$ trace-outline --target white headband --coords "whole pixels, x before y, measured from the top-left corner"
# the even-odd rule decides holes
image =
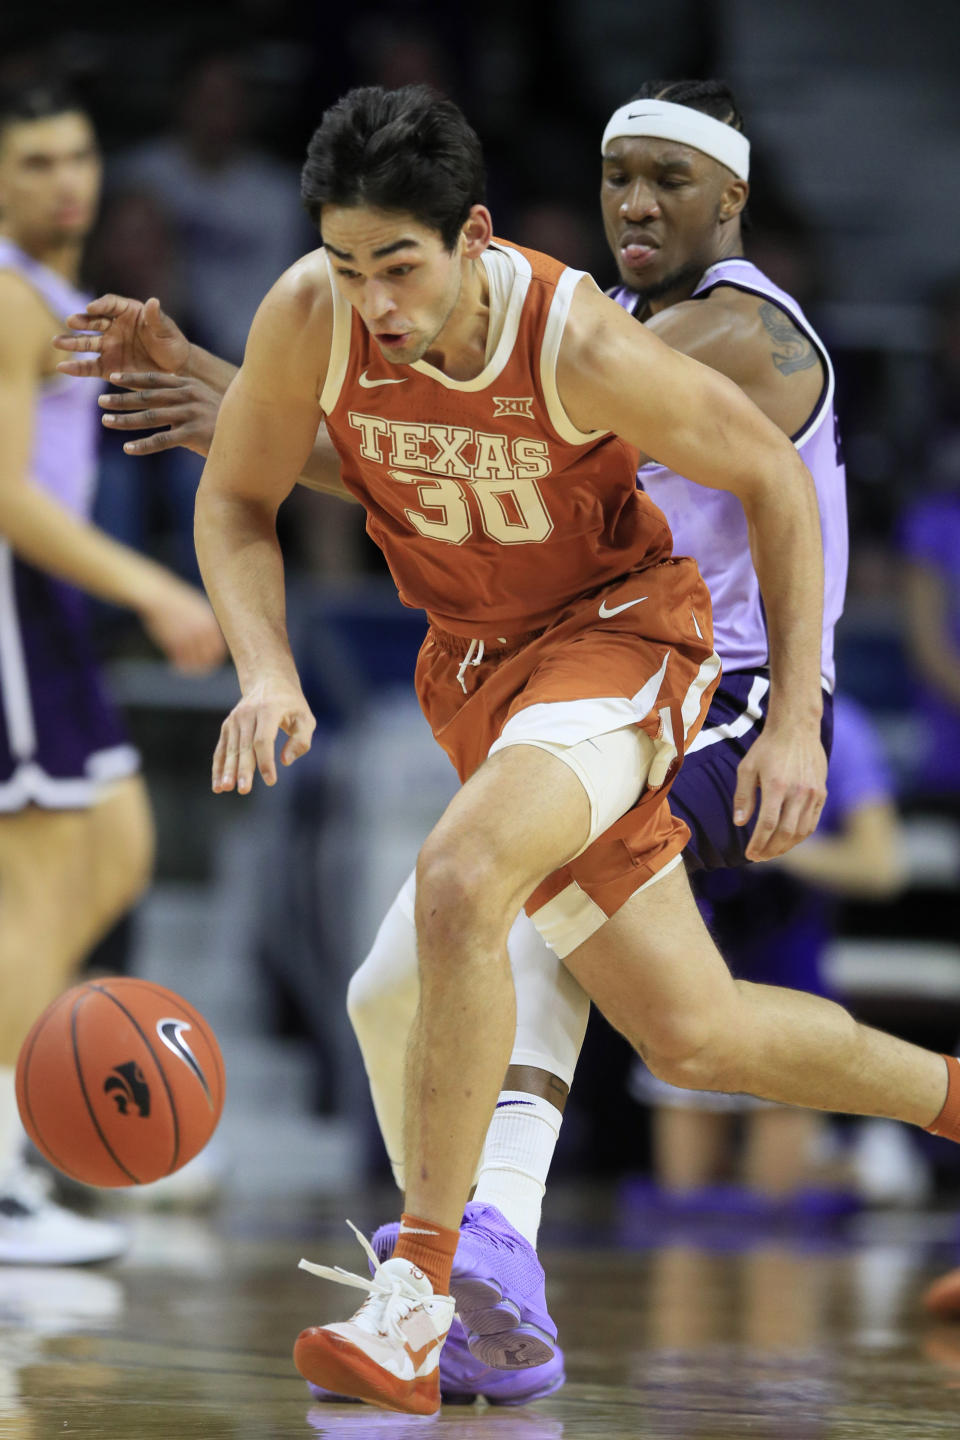
[[[728,168],[741,179],[748,180],[750,144],[743,134],[717,119],[684,105],[654,99],[629,102],[614,112],[603,133],[602,150],[614,138],[644,137],[664,139],[687,145],[704,153]]]

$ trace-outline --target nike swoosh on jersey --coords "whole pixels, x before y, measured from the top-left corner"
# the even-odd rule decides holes
[[[629,601],[614,607],[608,607],[606,601],[602,602],[598,612],[601,618],[609,618],[618,614],[645,600],[649,597],[644,596],[634,600]]]
[[[357,377],[362,388],[376,388],[383,385],[405,383],[406,377],[376,379],[368,378],[366,370]]]

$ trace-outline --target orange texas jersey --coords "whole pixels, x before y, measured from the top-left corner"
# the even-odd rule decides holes
[[[432,623],[457,635],[488,640],[544,627],[574,599],[634,570],[656,563],[671,554],[672,538],[664,516],[636,486],[637,450],[609,432],[581,433],[565,415],[556,387],[556,359],[573,292],[583,274],[539,253],[496,241],[494,255],[482,257],[490,280],[493,349],[481,374],[469,381],[453,380],[423,360],[403,366],[386,361],[356,311],[334,290],[334,327],[328,376],[319,401],[341,460],[343,481],[368,509],[367,532],[383,551],[404,604],[426,610]]]

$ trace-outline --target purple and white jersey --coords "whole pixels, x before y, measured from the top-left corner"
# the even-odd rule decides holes
[[[99,416],[95,401],[101,386],[56,374],[39,387],[33,418],[33,445],[30,466],[30,478],[72,513],[88,519],[95,490]],[[0,238],[0,270],[14,271],[24,278],[50,309],[53,317],[62,322],[67,315],[84,309],[88,298],[75,289],[66,279],[22,251],[9,239]]]
[[[750,552],[746,516],[735,495],[701,486],[652,461],[638,470],[638,482],[664,513],[673,533],[675,553],[694,556],[712,597],[714,645],[726,671],[761,670],[769,661],[769,646],[759,585]],[[746,259],[738,257],[720,261],[706,270],[691,298],[703,298],[722,285],[762,297],[781,309],[810,341],[824,366],[824,384],[817,404],[803,429],[791,438],[815,483],[824,545],[825,585],[821,672],[825,688],[832,692],[834,681],[834,628],[842,612],[848,566],[848,534],[844,467],[840,449],[834,405],[834,373],[828,353],[796,302]],[[634,292],[621,286],[609,293],[631,314],[638,298]]]
[[[34,805],[51,809],[86,808],[96,802],[107,784],[136,772],[140,760],[101,678],[89,625],[87,598],[81,591],[22,560],[0,537],[0,815]],[[29,479],[78,518],[88,519],[94,495],[99,417],[96,386],[87,380],[58,375],[39,385],[34,408]],[[85,307],[86,299],[61,277],[24,253],[9,240],[0,239],[0,269],[19,273],[51,310],[51,330],[68,315]]]

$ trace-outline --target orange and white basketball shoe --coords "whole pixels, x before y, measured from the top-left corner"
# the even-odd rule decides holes
[[[348,1221],[371,1262],[372,1278],[355,1275],[338,1267],[319,1266],[301,1259],[300,1267],[322,1278],[368,1291],[368,1297],[349,1321],[304,1329],[295,1343],[293,1355],[297,1370],[311,1383],[342,1396],[353,1397],[384,1409],[431,1416],[440,1408],[439,1355],[454,1317],[454,1297],[435,1294],[429,1279],[412,1262],[395,1257],[381,1264],[367,1239]]]

